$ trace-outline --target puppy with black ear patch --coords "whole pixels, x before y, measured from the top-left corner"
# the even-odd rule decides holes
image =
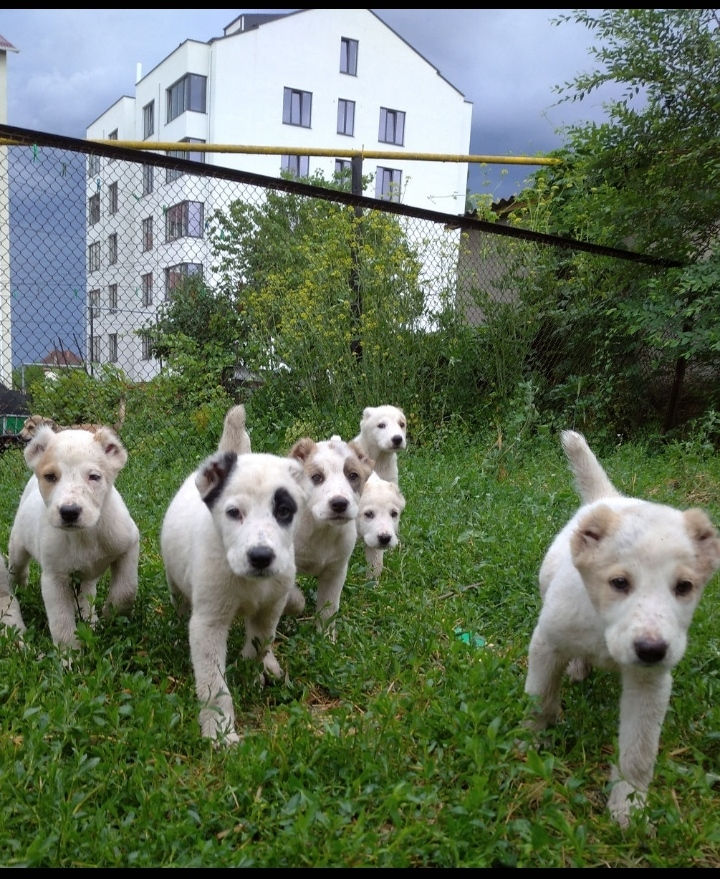
[[[227,642],[231,625],[238,615],[244,619],[245,641],[242,654],[245,659],[260,659],[265,674],[280,679],[283,673],[272,649],[280,616],[295,587],[296,567],[293,541],[298,521],[307,503],[301,464],[290,458],[261,453],[236,454],[232,451],[219,451],[207,458],[185,481],[170,503],[161,528],[160,545],[171,595],[179,612],[189,616],[189,643],[198,699],[202,702],[199,719],[202,735],[219,744],[238,743],[233,702],[226,680]]]

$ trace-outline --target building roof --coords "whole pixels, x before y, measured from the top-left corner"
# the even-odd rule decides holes
[[[77,366],[82,365],[82,359],[72,351],[65,349],[53,349],[42,359],[42,363],[46,365],[61,366]]]
[[[0,51],[6,51],[19,52],[19,50],[8,40],[0,34]]]

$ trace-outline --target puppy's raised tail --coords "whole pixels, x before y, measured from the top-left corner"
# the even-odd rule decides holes
[[[576,488],[583,504],[590,503],[603,498],[621,496],[620,492],[613,486],[604,470],[589,447],[584,437],[579,433],[569,430],[563,430],[561,434],[561,443],[574,477]]]
[[[245,408],[241,403],[228,410],[224,420],[223,432],[218,445],[218,451],[223,452],[231,451],[237,454],[251,453],[251,441],[246,429],[246,417]]]

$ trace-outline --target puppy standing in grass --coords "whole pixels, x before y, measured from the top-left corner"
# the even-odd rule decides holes
[[[265,673],[279,679],[283,674],[272,650],[277,624],[295,585],[294,533],[306,502],[302,466],[293,459],[268,454],[238,453],[231,447],[245,444],[244,415],[236,409],[227,414],[220,450],[205,460],[185,481],[167,508],[160,534],[161,550],[172,598],[180,613],[189,616],[189,642],[197,695],[203,706],[199,717],[202,735],[220,744],[238,743],[233,703],[226,681],[227,642],[231,625],[237,616],[243,616],[246,633],[242,657],[260,659]]]
[[[368,572],[368,576],[376,579],[380,577],[384,564],[384,553],[386,549],[394,548],[398,544],[400,516],[405,507],[405,499],[395,483],[380,478],[374,471],[368,479],[361,494],[357,519],[357,536],[363,542]]]
[[[383,405],[376,407],[366,407],[363,411],[360,426],[360,432],[353,440],[374,463],[374,471],[383,479],[399,484],[398,473],[397,452],[406,449],[407,437],[407,420],[402,409],[391,405]]]
[[[619,826],[628,826],[632,809],[643,808],[654,770],[660,734],[671,695],[672,670],[684,655],[689,625],[706,583],[720,566],[720,538],[706,514],[698,509],[680,511],[668,506],[623,496],[615,489],[580,433],[563,431],[561,438],[583,504],[550,546],[538,574],[543,604],[530,644],[526,692],[537,700],[534,727],[541,729],[556,721],[561,712],[560,687],[565,668],[572,679],[581,681],[594,666],[619,670],[622,685],[618,747],[620,765],[613,767],[608,808]]]
[[[107,427],[100,427],[94,432],[68,429],[56,434],[49,426],[41,425],[24,450],[25,460],[33,472],[22,494],[9,539],[10,589],[0,584],[0,623],[17,627],[21,633],[26,630],[14,589],[26,585],[30,560],[34,559],[41,566],[41,588],[52,638],[55,645],[77,648],[76,613],[93,624],[97,619],[94,602],[98,579],[109,567],[110,573],[109,593],[103,608],[103,617],[113,612],[129,613],[137,593],[139,545],[139,532],[113,482],[127,460],[127,452],[114,431]]]
[[[326,441],[316,442],[307,437],[296,442],[289,454],[303,465],[309,490],[308,504],[301,516],[295,538],[295,555],[298,571],[317,578],[316,609],[318,615],[317,626],[320,631],[327,626],[330,637],[335,638],[334,621],[330,622],[338,610],[350,560],[357,538],[356,522],[361,494],[374,464],[354,442],[345,442],[337,435]],[[295,590],[286,610],[289,615],[297,613],[299,590]]]

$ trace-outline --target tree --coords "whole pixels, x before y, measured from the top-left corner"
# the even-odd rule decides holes
[[[407,240],[400,219],[378,212],[356,212],[353,207],[303,195],[268,191],[260,204],[238,200],[211,216],[208,229],[219,278],[218,293],[237,299],[245,317],[247,332],[241,343],[240,358],[249,369],[290,382],[294,394],[321,408],[333,409],[343,401],[354,400],[360,387],[362,397],[378,401],[399,398],[412,371],[410,338],[424,322],[428,307],[420,280],[422,262]],[[309,182],[326,185],[319,174]]]
[[[568,338],[583,338],[584,356],[574,373],[588,376],[590,382],[611,381],[625,393],[623,401],[613,392],[617,418],[640,413],[639,401],[648,399],[648,380],[654,373],[667,385],[693,362],[717,362],[720,311],[715,278],[720,277],[717,243],[720,217],[720,131],[720,35],[718,9],[612,9],[599,11],[577,10],[556,19],[558,25],[570,20],[585,24],[598,38],[591,52],[599,67],[555,88],[563,101],[581,101],[610,82],[623,86],[622,97],[606,102],[607,121],[566,127],[566,148],[553,154],[565,160],[562,165],[545,167],[533,175],[534,187],[521,195],[527,207],[521,220],[545,231],[654,255],[679,264],[673,271],[640,271],[637,265],[566,253],[548,260],[545,270],[558,280],[557,297],[547,310],[555,312],[554,328]],[[702,282],[698,282],[698,263],[703,263]],[[565,303],[562,311],[553,307],[560,298]],[[675,416],[668,416],[664,427],[670,427]],[[587,341],[596,342],[589,357]]]

